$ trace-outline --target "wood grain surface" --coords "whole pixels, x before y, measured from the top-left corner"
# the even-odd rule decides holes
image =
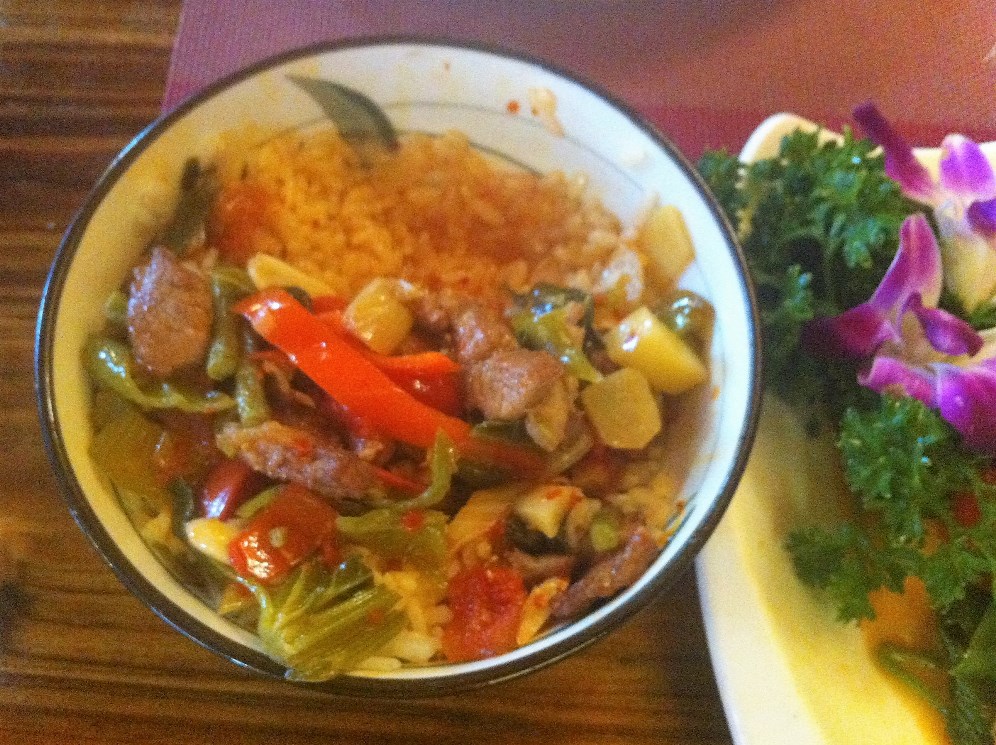
[[[88,191],[115,153],[158,114],[180,7],[176,0],[101,0],[0,2],[0,454],[0,743],[307,743],[354,742],[595,743],[714,744],[731,742],[708,657],[692,575],[683,578],[670,595],[585,652],[534,675],[486,690],[428,700],[382,701],[323,696],[245,673],[175,632],[126,591],[76,527],[60,497],[42,446],[33,389],[33,333],[45,276],[63,233]]]

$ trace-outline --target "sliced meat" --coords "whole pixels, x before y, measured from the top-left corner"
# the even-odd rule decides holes
[[[611,597],[637,580],[650,565],[659,553],[659,548],[648,530],[643,526],[637,526],[632,530],[623,546],[613,553],[597,561],[578,580],[571,584],[557,602],[553,612],[554,618],[565,619],[576,616],[586,611],[594,602]]]
[[[464,365],[482,361],[498,350],[515,348],[517,343],[509,325],[498,310],[483,305],[472,297],[447,289],[440,291],[427,293],[412,304],[411,308],[418,327],[439,337],[447,334],[451,336],[456,359]]]
[[[513,334],[508,324],[500,314],[483,306],[471,305],[454,317],[452,331],[456,356],[458,361],[465,365],[485,360],[497,351],[515,349],[517,345]]]
[[[209,279],[202,273],[179,262],[172,252],[162,247],[154,247],[148,262],[135,268],[128,301],[128,329],[130,341],[137,361],[153,375],[162,380],[183,367],[201,362],[205,357],[210,340],[213,318],[212,294]]]
[[[219,432],[216,439],[220,449],[241,459],[255,470],[277,480],[297,483],[334,500],[348,499],[363,500],[376,481],[376,475],[371,465],[346,449],[307,430],[290,426],[271,420],[257,426],[248,428],[230,423]]]
[[[483,361],[472,364],[465,372],[465,386],[468,406],[479,411],[488,419],[514,420],[523,417],[527,411],[541,402],[564,375],[564,369],[560,362],[545,352],[518,348],[497,351]]]
[[[531,587],[553,577],[559,577],[570,578],[578,557],[565,554],[549,554],[533,555],[517,549],[511,549],[506,553],[505,557],[509,564],[521,574],[527,587]]]
[[[409,305],[413,314],[416,326],[437,336],[448,333],[452,328],[454,318],[466,307],[471,303],[471,299],[464,295],[460,295],[448,289],[434,292],[428,292]]]

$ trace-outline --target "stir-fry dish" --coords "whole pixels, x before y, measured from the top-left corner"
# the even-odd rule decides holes
[[[955,134],[943,140],[938,177],[918,161],[907,143],[872,104],[856,109],[855,119],[868,140],[846,132],[842,140],[800,130],[785,137],[776,156],[747,165],[722,152],[707,153],[699,164],[741,235],[761,303],[768,390],[792,406],[814,436],[830,434],[837,442],[842,473],[852,497],[841,512],[854,516],[838,525],[800,525],[789,537],[786,546],[800,580],[825,594],[842,622],[858,622],[878,663],[899,685],[944,716],[948,740],[955,745],[992,745],[996,708],[996,606],[993,595],[996,536],[996,176],[978,144]]]
[[[654,561],[682,518],[682,472],[665,463],[664,436],[682,401],[707,388],[712,306],[676,283],[694,256],[678,210],[651,202],[638,225],[626,227],[586,191],[584,178],[526,173],[482,156],[460,135],[412,136],[384,148],[359,147],[330,130],[276,135],[251,148],[224,142],[211,162],[188,162],[177,205],[105,306],[106,325],[84,352],[94,391],[92,456],[145,541],[176,577],[224,616],[257,634],[263,648],[298,680],[322,680],[341,673],[476,660],[506,653],[592,610],[636,581]]]

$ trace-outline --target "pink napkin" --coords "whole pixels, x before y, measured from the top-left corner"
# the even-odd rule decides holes
[[[670,105],[654,96],[653,75],[645,75],[636,62],[640,51],[652,46],[655,23],[665,23],[661,9],[665,4],[643,0],[620,2],[616,0],[392,0],[338,0],[329,3],[316,0],[187,0],[184,4],[163,103],[164,111],[207,85],[247,65],[276,54],[308,44],[360,36],[414,34],[483,43],[525,53],[579,75],[610,91],[661,129],[690,157],[697,157],[705,147],[725,146],[736,151],[767,111]]]
[[[708,147],[723,147],[736,152],[756,125],[776,110],[747,96],[717,101],[695,60],[708,53],[713,64],[731,38],[746,38],[786,15],[802,13],[772,0],[665,2],[655,0],[279,0],[185,0],[164,99],[164,110],[174,107],[180,100],[243,66],[296,47],[358,36],[416,34],[478,42],[525,53],[577,74],[607,90],[650,120],[693,159]],[[821,96],[809,96],[809,109],[795,107],[795,112],[837,128],[845,123],[846,110],[867,94],[860,79],[852,85],[855,97],[831,111]],[[738,69],[733,60],[728,74],[744,80],[782,70],[799,70],[797,63],[770,53],[748,59],[748,69]],[[901,122],[902,111],[896,111],[892,118],[915,143],[936,144],[947,131],[935,123]],[[990,140],[996,133],[962,128],[964,134]],[[823,66],[844,65],[850,64],[823,59]],[[890,49],[878,49],[879,54],[891,54]],[[868,60],[853,62],[860,69]]]

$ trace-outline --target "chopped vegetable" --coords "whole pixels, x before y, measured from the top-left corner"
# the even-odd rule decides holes
[[[250,519],[264,507],[273,501],[276,496],[279,495],[283,488],[283,484],[277,484],[261,491],[250,499],[239,505],[235,512],[236,516],[239,520],[246,521]]]
[[[513,483],[475,491],[453,517],[447,527],[447,540],[451,551],[457,551],[466,545],[487,535],[500,525],[511,512],[514,502],[526,487],[522,484]]]
[[[214,269],[211,274],[211,284],[214,312],[212,339],[208,352],[206,364],[206,372],[213,381],[225,380],[235,374],[239,364],[242,352],[241,335],[237,320],[230,312],[230,307],[235,300],[251,292],[252,286],[247,276],[229,267]]]
[[[708,375],[705,365],[683,339],[668,328],[645,306],[641,306],[625,318],[614,328],[607,332],[604,338],[606,352],[613,361],[622,366],[639,370],[657,390],[674,395],[682,393],[705,381]]]
[[[321,681],[352,669],[360,662],[378,651],[404,627],[404,614],[394,609],[398,597],[383,586],[374,584],[371,570],[357,557],[351,557],[329,569],[316,562],[309,562],[297,570],[274,590],[253,582],[248,584],[260,605],[257,633],[268,650],[289,667],[287,677],[294,680]]]
[[[249,361],[243,360],[236,371],[234,385],[234,395],[240,421],[244,426],[249,427],[261,424],[270,418],[271,410],[267,400],[261,374],[257,366]]]
[[[263,186],[253,181],[241,181],[236,184],[225,187],[212,207],[207,224],[207,233],[210,244],[217,248],[223,258],[235,264],[244,265],[252,258],[254,237],[264,228],[265,214],[272,200],[271,196]]]
[[[405,510],[417,510],[436,506],[445,499],[449,492],[452,482],[452,478],[457,468],[456,454],[451,441],[444,433],[440,432],[429,454],[431,482],[417,497],[396,504],[394,509]]]
[[[540,532],[548,538],[556,537],[566,515],[573,505],[585,497],[582,491],[576,487],[563,485],[548,485],[534,488],[515,501],[514,513],[530,527]]]
[[[414,319],[401,297],[407,292],[410,294],[410,284],[406,288],[400,280],[393,282],[380,277],[369,282],[353,299],[346,308],[343,314],[343,320],[351,332],[371,349],[381,354],[389,354],[395,351],[398,346],[410,333]]]
[[[581,400],[585,410],[601,441],[612,448],[639,449],[644,447],[663,429],[658,401],[651,389],[646,377],[636,369],[625,367],[586,387],[581,393]]]
[[[584,351],[585,336],[592,336],[593,300],[590,294],[577,290],[550,285],[539,285],[528,296],[517,299],[522,308],[512,316],[511,321],[513,329],[520,343],[531,349],[545,350],[563,362],[569,372],[581,381],[590,382],[600,379],[601,375],[593,366]]]
[[[103,307],[104,317],[112,327],[116,327],[120,329],[126,329],[128,322],[127,318],[128,308],[128,296],[122,291],[118,289],[111,292],[107,297]]]
[[[85,353],[87,369],[96,384],[107,388],[144,409],[174,409],[188,413],[213,413],[228,410],[236,404],[228,394],[217,391],[202,393],[188,391],[170,383],[146,384],[140,383],[138,367],[130,350],[124,343],[109,339],[96,337],[88,343]]]
[[[185,526],[185,537],[188,543],[203,554],[222,564],[231,564],[229,547],[239,534],[238,526],[215,517],[198,517],[187,522]]]
[[[650,266],[657,280],[665,287],[673,286],[688,267],[694,259],[694,247],[683,216],[679,209],[672,205],[662,205],[652,209],[642,227],[639,239],[640,243],[650,258]]]
[[[677,289],[668,294],[655,307],[655,313],[664,323],[671,330],[684,340],[693,342],[700,352],[706,347],[710,338],[715,319],[715,311],[707,300],[693,292],[682,289]]]
[[[226,459],[220,461],[208,475],[201,491],[200,500],[203,517],[225,520],[233,517],[237,509],[250,497],[261,488],[264,483],[263,477],[254,471],[243,461]]]
[[[206,224],[213,202],[218,192],[218,184],[213,169],[203,168],[197,158],[190,158],[185,162],[180,182],[180,197],[170,222],[159,240],[179,255],[203,241],[206,231]]]
[[[589,529],[589,538],[592,548],[598,552],[607,552],[618,548],[623,539],[619,517],[610,509],[601,509],[593,517]]]
[[[442,642],[444,654],[450,663],[492,657],[514,649],[525,602],[527,596],[521,575],[509,566],[494,565],[468,568],[455,575],[449,582],[448,595],[453,617],[444,628]]]
[[[379,508],[355,517],[340,516],[337,520],[338,530],[344,539],[368,548],[385,559],[400,561],[415,568],[428,571],[441,571],[446,553],[446,546],[444,534],[447,516],[441,512],[414,508],[403,511],[390,508]]]
[[[568,384],[563,380],[556,382],[542,401],[527,411],[525,419],[525,428],[531,440],[547,452],[552,452],[562,443],[567,433],[567,428],[573,409],[572,404],[574,396],[568,391]]]
[[[426,352],[407,355],[388,356],[384,355],[374,355],[369,358],[397,385],[423,403],[451,416],[458,416],[462,414],[464,407],[463,383],[460,375],[461,367],[446,355],[436,352]]]
[[[155,464],[156,448],[163,434],[163,429],[133,409],[126,409],[121,415],[104,426],[95,436],[90,447],[90,453],[102,472],[114,485],[118,491],[123,506],[131,519],[139,528],[146,522],[162,514],[171,512],[172,498],[159,481]]]
[[[248,524],[232,541],[229,548],[229,557],[232,566],[240,576],[265,585],[275,585],[283,581],[292,569],[319,551],[326,562],[336,559],[338,555],[336,532],[336,512],[325,502],[299,485],[287,484],[275,498],[253,515]]]
[[[257,289],[265,289],[275,287],[297,287],[303,290],[313,297],[333,296],[333,290],[330,286],[313,275],[302,271],[282,260],[269,254],[257,253],[246,264],[246,271]]]
[[[564,591],[569,583],[567,578],[561,577],[552,577],[545,580],[531,589],[523,607],[522,617],[516,635],[516,645],[522,646],[532,641],[550,618],[554,599]]]

